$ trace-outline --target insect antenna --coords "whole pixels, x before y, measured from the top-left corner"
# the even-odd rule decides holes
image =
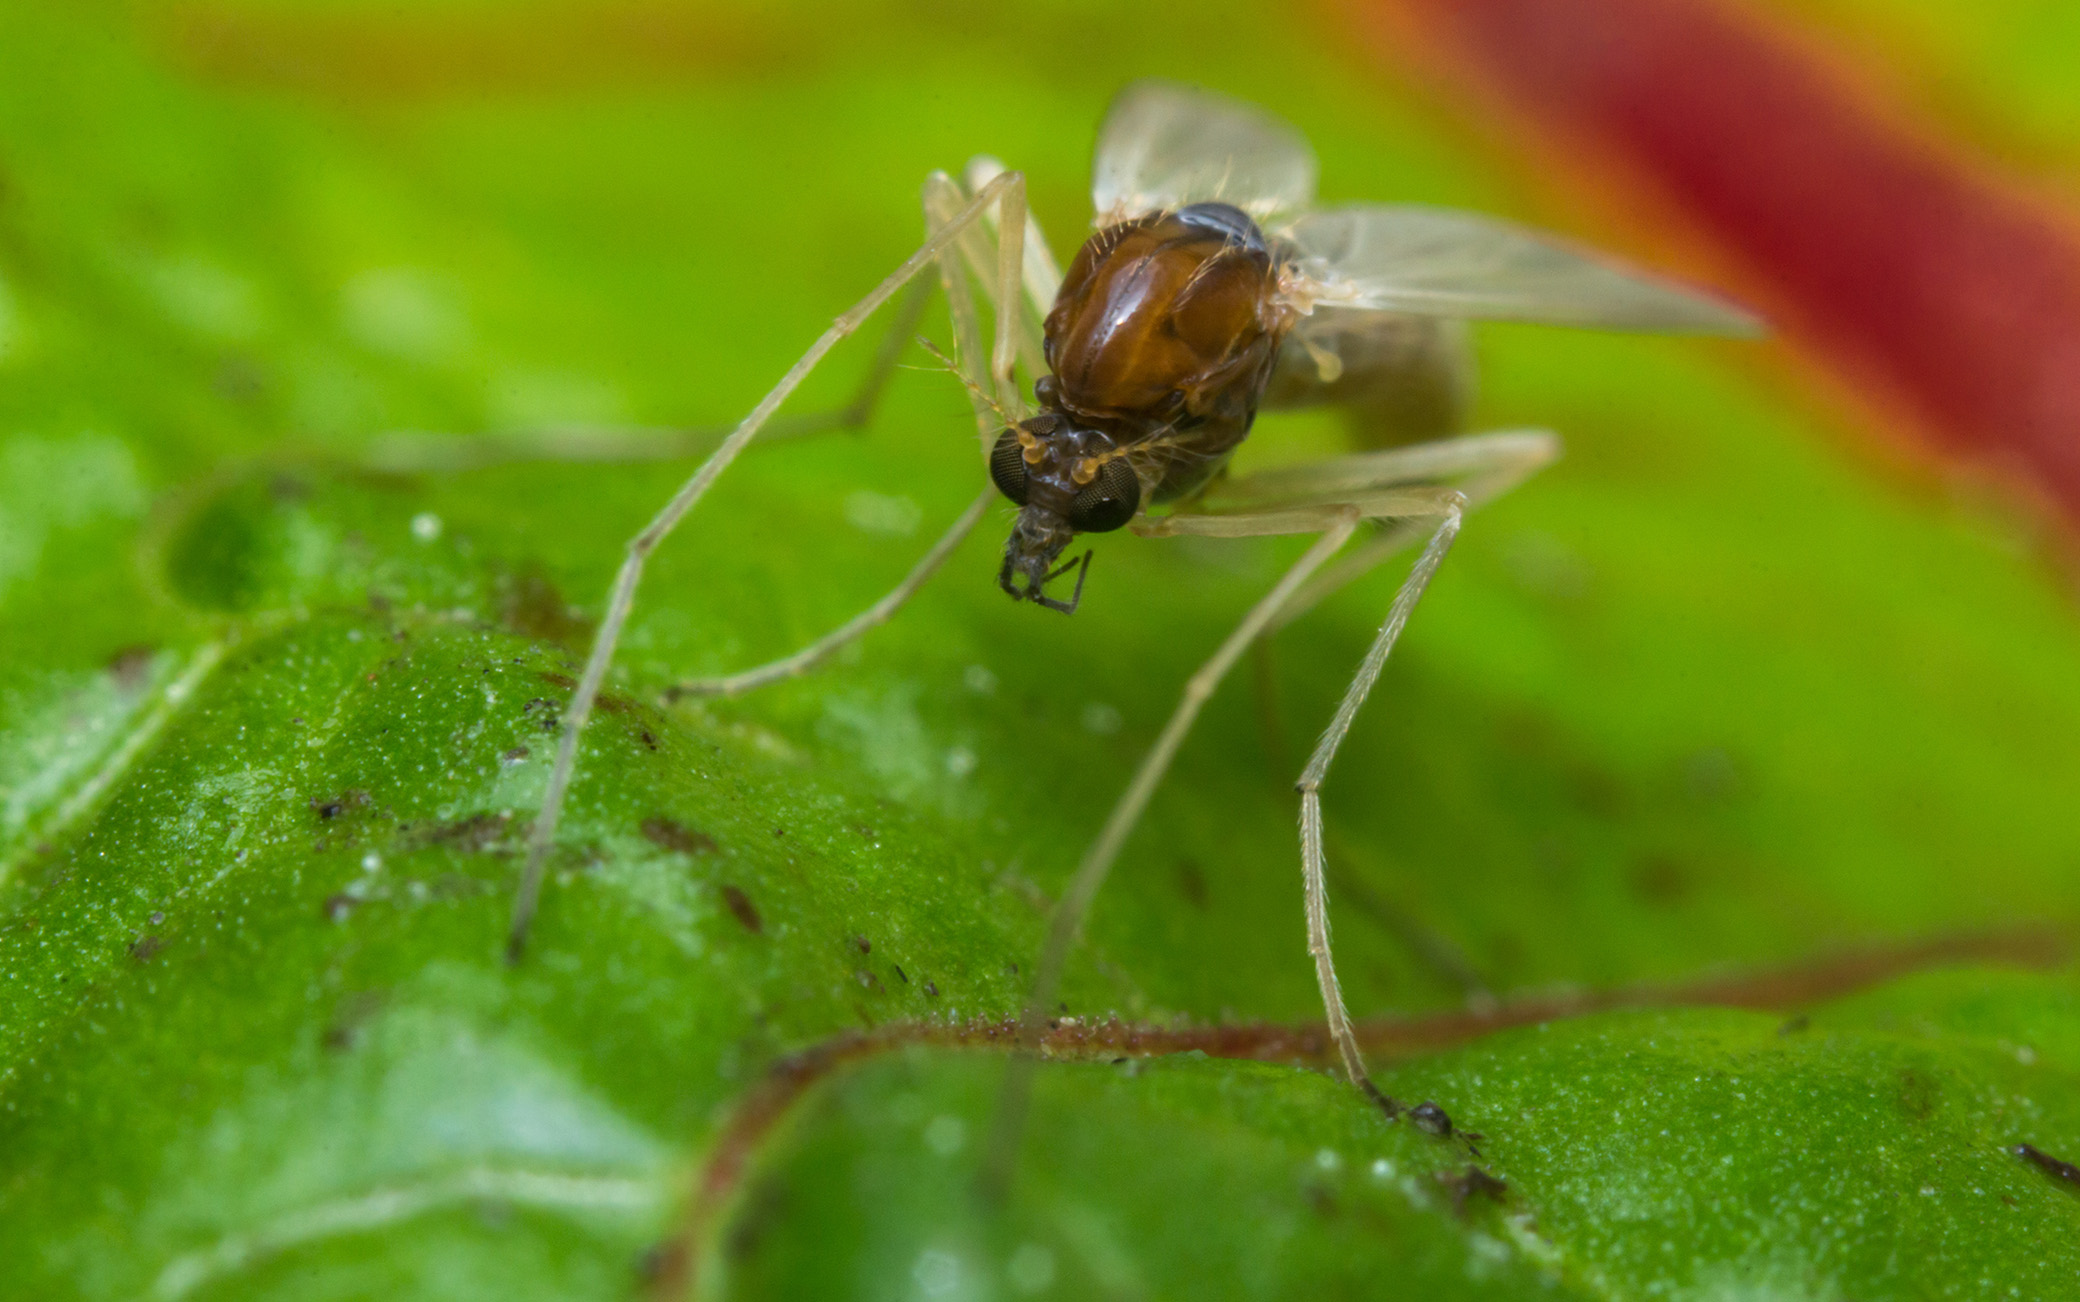
[[[956,357],[950,357],[929,339],[919,336],[917,341],[921,348],[934,358],[966,388],[974,402],[993,411],[1005,427],[1016,426],[1021,418],[1017,412],[1009,411],[990,393],[980,386],[961,370]]]

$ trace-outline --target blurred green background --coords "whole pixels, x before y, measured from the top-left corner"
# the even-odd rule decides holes
[[[439,474],[369,467],[383,435],[721,424],[744,412],[825,324],[916,245],[921,178],[985,151],[1023,169],[1059,257],[1087,230],[1090,134],[1123,81],[1176,76],[1263,102],[1316,144],[1325,198],[1437,201],[1607,237],[1459,115],[1368,61],[1335,11],[1292,16],[1245,4],[795,7],[244,3],[8,5],[0,14],[0,1289],[18,1297],[623,1297],[648,1289],[676,1242],[720,1296],[2055,1297],[2072,1289],[2080,1203],[2007,1145],[2080,1155],[2080,1015],[2071,974],[1951,968],[1785,1018],[1685,1008],[1578,1018],[1384,1066],[1390,1092],[1444,1103],[1510,1190],[1454,1207],[1465,1152],[1394,1126],[1314,1068],[1187,1057],[1047,1067],[1010,1201],[971,1194],[1001,1056],[916,1048],[837,1074],[764,1140],[714,1232],[680,1243],[687,1192],[730,1107],[782,1056],[851,1029],[1010,1016],[1058,889],[1190,673],[1298,546],[1102,539],[1084,607],[1069,621],[1007,603],[991,581],[1007,507],[900,619],[821,675],[724,705],[658,706],[665,683],[769,659],[836,625],[893,583],[982,483],[959,386],[915,349],[870,432],[753,451],[653,564],[576,789],[528,964],[498,960],[521,830],[541,791],[555,714],[622,546],[688,465],[527,464]],[[1784,346],[1484,329],[1477,427],[1558,429],[1567,460],[1470,523],[1325,790],[1345,989],[1361,1016],[1464,1006],[1448,951],[1492,994],[1652,983],[2074,913],[2080,622],[2026,512],[1880,455],[1813,397]],[[1299,905],[1291,772],[1364,649],[1399,575],[1361,582],[1274,640],[1265,681],[1236,680],[1215,700],[1098,903],[1064,997],[1077,1014],[1192,1025],[1318,1018]],[[2056,14],[1922,6],[1872,49],[1957,32],[1927,83],[2025,138],[2060,78],[2011,76],[2013,31]],[[1302,459],[1343,446],[1334,418],[1265,418],[1243,464]],[[872,348],[837,354],[796,409],[842,401]],[[1877,20],[1829,5],[1831,33]]]

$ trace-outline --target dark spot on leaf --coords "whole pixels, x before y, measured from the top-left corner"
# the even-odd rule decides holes
[[[741,889],[734,885],[724,884],[721,888],[722,897],[727,907],[745,929],[755,934],[763,932],[762,918],[750,899]]]
[[[212,380],[212,387],[218,395],[231,401],[248,402],[259,396],[265,389],[265,374],[259,365],[249,357],[235,355],[226,358],[218,365]]]
[[[853,943],[861,954],[870,954],[872,949],[871,942],[864,935],[853,937]]]
[[[513,847],[507,842],[512,820],[509,815],[481,812],[455,821],[418,826],[411,839],[415,845],[444,845],[466,853],[509,853]]]
[[[628,697],[602,692],[595,699],[595,709],[605,713],[628,713],[637,709],[637,703]],[[577,680],[565,674],[552,671],[538,671],[537,676],[541,680],[566,691],[574,691],[578,685]]]
[[[365,807],[372,802],[368,792],[359,789],[345,791],[335,797],[311,797],[310,806],[318,815],[321,820],[332,820],[349,809]]]
[[[336,1052],[352,1048],[364,1026],[382,1008],[383,996],[376,991],[363,991],[352,995],[342,1002],[321,1039],[325,1047]]]
[[[1630,875],[1630,883],[1635,893],[1647,903],[1660,906],[1671,906],[1679,903],[1690,893],[1692,882],[1684,866],[1674,855],[1657,853],[1644,857],[1635,864]]]
[[[1439,1173],[1437,1179],[1450,1195],[1455,1215],[1463,1216],[1469,1201],[1475,1197],[1483,1197],[1499,1204],[1505,1200],[1507,1193],[1507,1183],[1477,1166],[1468,1165],[1461,1174]]]
[[[635,1273],[639,1282],[646,1286],[654,1286],[665,1278],[668,1271],[676,1274],[685,1255],[684,1250],[677,1243],[667,1244],[653,1244],[645,1248],[636,1258]]]
[[[1940,1103],[1941,1087],[1935,1077],[1920,1069],[1910,1068],[1900,1073],[1899,1106],[1902,1113],[1911,1121],[1925,1121],[1934,1115]]]
[[[144,685],[155,653],[152,647],[141,644],[133,644],[121,648],[112,654],[107,662],[107,669],[120,688],[126,691],[136,691]]]
[[[2068,1187],[2080,1189],[2080,1166],[2052,1156],[2028,1143],[2015,1145],[2010,1151]]]
[[[181,524],[166,548],[166,567],[170,588],[190,605],[212,610],[237,611],[249,608],[259,597],[271,556],[264,522],[273,512],[256,484],[246,483],[229,489],[200,507]]]
[[[1782,1036],[1788,1036],[1805,1032],[1810,1026],[1810,1018],[1805,1014],[1798,1014],[1788,1019],[1777,1028],[1777,1035]]]
[[[571,607],[551,581],[537,568],[501,577],[498,586],[500,620],[506,628],[522,636],[555,642],[569,646],[578,646],[591,637],[592,624]]]
[[[132,959],[141,964],[150,962],[165,946],[166,941],[154,934],[145,934],[132,943],[128,951]]]
[[[1579,762],[1571,767],[1567,775],[1571,793],[1576,804],[1585,812],[1601,818],[1617,818],[1625,812],[1628,792],[1621,780],[1603,768],[1584,762]]]
[[[724,1255],[732,1261],[740,1261],[751,1257],[774,1227],[785,1222],[789,1211],[790,1186],[779,1180],[767,1180],[754,1183],[748,1192],[741,1210],[737,1212],[724,1244]]]
[[[380,615],[389,613],[392,608],[392,603],[389,598],[378,592],[371,590],[367,595],[367,604],[372,612]]]
[[[653,751],[659,750],[658,743],[655,737],[647,730],[639,730],[639,737],[646,747]]]
[[[717,843],[706,834],[686,827],[678,822],[662,817],[653,817],[644,820],[640,825],[641,834],[652,843],[668,851],[690,854],[717,851]]]
[[[1200,866],[1193,858],[1180,859],[1177,865],[1177,883],[1179,891],[1186,901],[1194,907],[1203,910],[1208,902],[1205,878]]]

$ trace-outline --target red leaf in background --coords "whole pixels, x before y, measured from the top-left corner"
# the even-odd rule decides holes
[[[1785,24],[1707,0],[1360,0],[1351,10],[1382,51],[1444,70],[1501,99],[1534,133],[1614,163],[1646,185],[1736,267],[1793,337],[1882,401],[1904,403],[1947,448],[2022,470],[2074,520],[2080,520],[2080,239],[2068,215],[2000,176],[1996,168],[1881,106]]]

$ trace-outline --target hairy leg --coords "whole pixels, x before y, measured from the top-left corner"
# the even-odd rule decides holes
[[[1148,537],[1191,535],[1231,538],[1317,531],[1322,535],[1192,679],[1178,707],[1056,905],[1031,997],[1021,1018],[1020,1041],[1030,1043],[1057,994],[1067,954],[1103,880],[1208,695],[1242,652],[1310,593],[1310,581],[1366,518],[1386,522],[1387,535],[1429,533],[1430,541],[1402,588],[1326,735],[1302,776],[1302,863],[1310,948],[1333,1035],[1347,1072],[1355,1084],[1392,1116],[1405,1110],[1369,1080],[1344,1008],[1330,941],[1319,793],[1327,769],[1414,607],[1458,533],[1459,521],[1475,499],[1496,495],[1557,454],[1557,439],[1534,432],[1485,436],[1353,456],[1247,477],[1168,517],[1135,522],[1134,531]],[[1010,1179],[1033,1069],[1031,1058],[1018,1057],[1007,1074],[984,1185],[1000,1190]],[[1444,1116],[1430,1104],[1415,1110],[1419,1122]],[[1456,478],[1471,491],[1438,486]],[[1372,564],[1390,553],[1375,546]]]
[[[578,741],[603,684],[648,558],[824,356],[924,269],[988,208],[1015,194],[1014,209],[1021,219],[1004,227],[1023,236],[1023,179],[1018,173],[1005,173],[980,190],[948,223],[858,304],[838,317],[639,534],[630,540],[585,666],[564,713],[562,732],[541,807],[533,826],[509,932],[507,950],[509,961],[518,961],[524,947],[562,807],[576,763]],[[1015,299],[999,300],[999,332],[1015,331]]]
[[[842,626],[800,650],[770,663],[728,675],[684,681],[667,691],[668,699],[698,696],[735,695],[809,671],[850,642],[888,621],[946,561],[982,518],[997,494],[987,487],[894,589]],[[942,252],[939,262],[956,339],[955,369],[971,396],[984,449],[1017,413],[1002,406],[1002,393],[983,366],[980,320],[975,306],[977,282],[987,287],[989,274],[1002,275],[1002,263],[987,262],[985,233],[973,225],[956,237],[957,247]],[[1048,278],[1052,265],[1036,222],[1024,216],[1026,253],[1019,295],[1021,327],[1037,321],[1051,303],[1052,283]],[[970,196],[944,173],[934,173],[926,182],[923,199],[929,233],[942,231]],[[1042,366],[1036,337],[1029,342],[1023,329],[1018,336],[1018,355],[1030,367]],[[977,188],[1003,173],[1000,166],[983,177]]]
[[[1199,671],[1188,682],[1179,703],[1056,904],[1031,993],[1020,1020],[1019,1037],[1022,1046],[1035,1043],[1058,991],[1067,955],[1101,885],[1204,704],[1237,659],[1305,580],[1346,543],[1360,523],[1360,511],[1349,507],[1316,512],[1314,523],[1322,535],[1251,610]],[[985,1188],[998,1192],[1007,1185],[1013,1169],[1035,1062],[1029,1056],[1015,1056],[1008,1066],[984,1174]]]
[[[659,428],[571,425],[467,437],[399,430],[376,437],[360,459],[366,469],[393,473],[453,473],[524,462],[639,462],[683,459],[712,452],[734,427]],[[902,296],[871,363],[849,400],[836,409],[773,419],[759,433],[761,446],[838,431],[866,429],[906,347],[914,336],[933,289],[933,281],[918,278]]]

